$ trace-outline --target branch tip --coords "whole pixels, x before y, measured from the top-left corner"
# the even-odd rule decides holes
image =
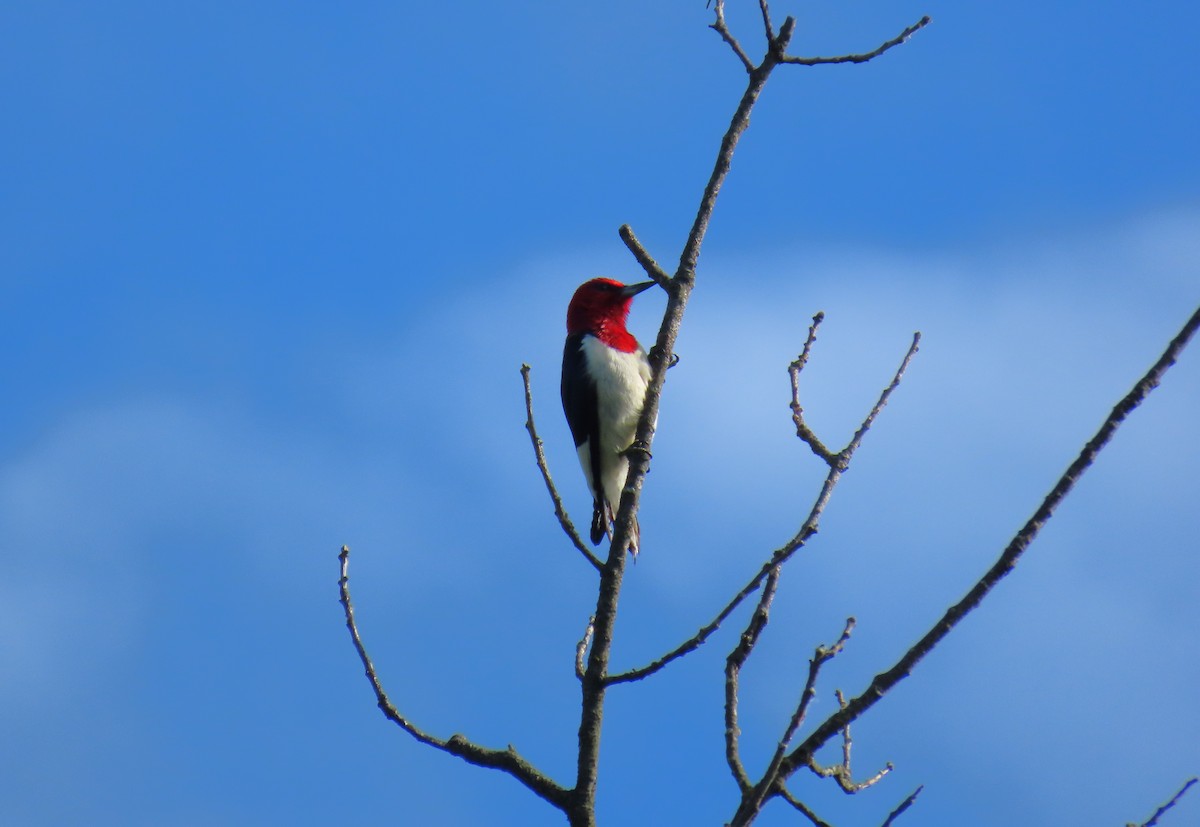
[[[1158,823],[1158,819],[1168,811],[1173,808],[1188,790],[1200,780],[1200,778],[1194,777],[1186,782],[1175,794],[1170,800],[1163,805],[1159,807],[1149,820],[1139,825],[1130,823],[1127,827],[1155,827]]]
[[[665,290],[670,292],[671,278],[645,249],[628,224],[623,224],[619,229],[619,236],[649,277]]]
[[[921,784],[889,814],[881,827],[891,827],[895,820],[909,808],[913,804],[924,788]]]
[[[914,24],[907,27],[897,36],[885,42],[875,49],[869,52],[858,54],[847,54],[835,57],[803,57],[788,55],[783,55],[779,58],[779,62],[797,65],[811,66],[815,65],[845,63],[865,63],[883,54],[896,46],[906,43],[912,35],[932,22],[931,18],[927,14]]]

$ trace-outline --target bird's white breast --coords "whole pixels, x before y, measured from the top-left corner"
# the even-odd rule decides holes
[[[614,349],[593,336],[585,336],[582,345],[589,378],[595,383],[598,400],[602,443],[606,450],[623,451],[631,444],[650,377],[650,369],[644,353],[641,349],[628,353]]]
[[[628,469],[628,462],[622,453],[632,444],[650,376],[650,369],[644,352],[640,349],[627,353],[612,348],[593,336],[584,336],[582,344],[588,376],[596,385],[600,431],[601,473],[605,496],[615,509]],[[581,445],[580,458],[590,482],[590,460],[584,457],[586,450]]]

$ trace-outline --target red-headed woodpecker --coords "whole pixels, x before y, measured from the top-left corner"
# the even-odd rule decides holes
[[[609,278],[594,278],[577,288],[567,310],[567,336],[564,351],[561,386],[562,403],[584,474],[595,502],[589,538],[596,544],[610,534],[629,466],[625,452],[632,445],[651,373],[646,354],[625,325],[635,295],[655,285],[653,281],[626,286]],[[633,523],[629,551],[637,555],[640,531],[636,519]]]

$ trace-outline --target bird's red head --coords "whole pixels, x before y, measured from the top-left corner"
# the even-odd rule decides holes
[[[567,313],[567,334],[590,333],[614,348],[630,353],[637,348],[636,339],[626,330],[625,323],[629,313],[633,296],[653,286],[654,282],[625,285],[610,278],[595,278],[581,285],[572,296]]]

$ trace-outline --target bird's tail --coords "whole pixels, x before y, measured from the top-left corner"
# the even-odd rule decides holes
[[[595,500],[590,531],[590,538],[594,546],[598,545],[602,538],[612,539],[612,529],[616,518],[612,508],[607,501]],[[640,541],[640,524],[635,516],[632,526],[628,550],[635,560],[639,551]]]
[[[590,532],[590,538],[594,546],[599,544],[602,538],[606,537],[611,541],[612,533],[613,514],[611,508],[605,500],[597,498],[594,502],[594,508]]]

